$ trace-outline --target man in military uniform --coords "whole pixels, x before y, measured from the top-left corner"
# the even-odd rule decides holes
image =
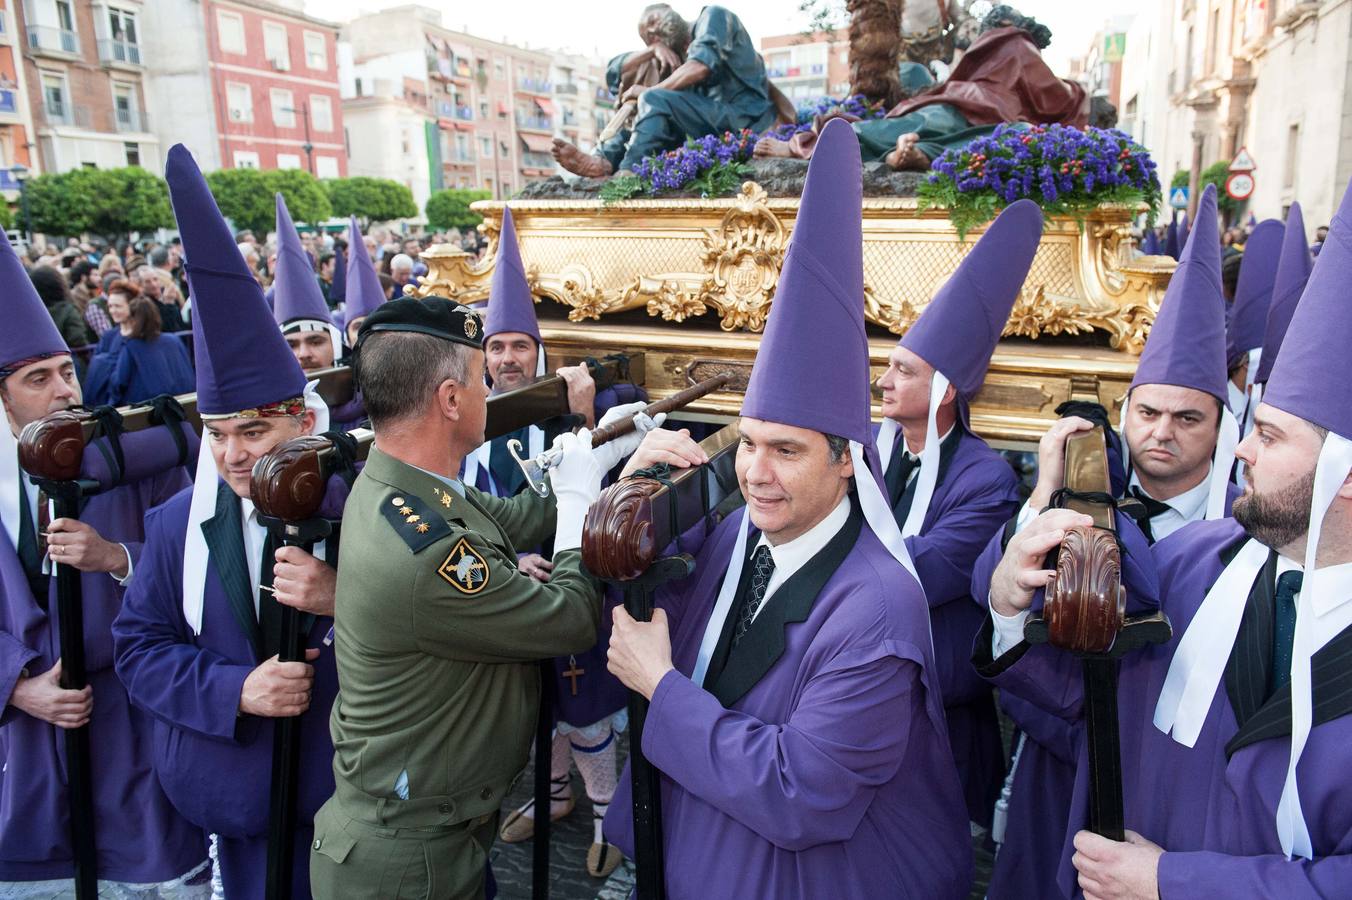
[[[539,659],[587,650],[595,642],[600,613],[600,587],[582,571],[579,548],[585,511],[598,494],[602,474],[639,441],[635,435],[592,451],[588,432],[560,436],[561,463],[550,472],[553,492],[548,500],[526,491],[510,499],[493,498],[455,479],[464,455],[482,443],[486,415],[482,326],[476,312],[434,297],[391,301],[370,314],[359,333],[356,374],[375,433],[375,445],[345,509],[344,549],[338,574],[336,643],[341,690],[331,718],[336,792],[319,812],[310,863],[314,893],[324,897],[482,897],[487,853],[497,830],[499,806],[526,763],[539,705]],[[537,545],[554,534],[554,568],[547,583],[518,572],[515,547]]]

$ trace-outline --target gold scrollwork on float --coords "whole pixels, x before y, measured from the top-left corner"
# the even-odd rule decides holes
[[[756,333],[763,330],[782,265],[785,245],[785,228],[767,205],[768,195],[757,183],[747,181],[718,228],[706,228],[704,261],[710,272],[698,300],[717,309],[721,315],[720,327],[725,331],[749,330]]]

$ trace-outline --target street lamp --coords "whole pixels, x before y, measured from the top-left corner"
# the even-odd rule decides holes
[[[16,164],[9,170],[14,179],[19,185],[21,208],[25,232],[25,247],[32,245],[32,230],[26,191],[26,186],[30,174],[29,169],[21,164]]]
[[[281,107],[281,110],[295,114],[300,114],[303,123],[305,139],[301,149],[305,152],[307,160],[307,170],[314,176],[313,154],[314,148],[311,139],[308,108],[302,106],[301,108],[287,107]]]

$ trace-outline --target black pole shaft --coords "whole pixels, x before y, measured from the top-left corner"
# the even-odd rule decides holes
[[[299,736],[300,716],[276,719],[273,743],[266,884],[266,900],[290,900],[292,892],[299,768]],[[305,661],[305,647],[299,627],[300,614],[293,606],[281,605],[281,641],[279,656],[281,662]],[[284,545],[299,546],[308,553],[313,545],[309,542],[298,542],[287,539]]]
[[[66,751],[76,900],[94,900],[97,896],[97,861],[89,725],[73,729],[63,729]],[[83,637],[83,618],[81,573],[72,566],[58,563],[54,565],[59,623],[60,656],[62,665],[61,688],[81,691],[88,685]],[[55,517],[76,519],[79,514],[80,486],[75,482],[56,482],[43,484],[53,502]]]
[[[661,825],[660,789],[659,774],[642,753],[642,737],[649,701],[637,692],[629,691],[628,710],[630,734],[630,754],[636,875],[636,892],[638,900],[662,900],[665,896],[663,844]],[[631,583],[625,590],[625,609],[637,621],[651,621],[653,608],[651,587]]]
[[[1111,840],[1124,841],[1124,810],[1117,696],[1119,661],[1115,658],[1094,656],[1082,658],[1085,696],[1085,716],[1088,744],[1090,817],[1090,830]]]
[[[542,660],[540,664],[541,690],[540,706],[535,739],[534,801],[535,821],[532,854],[532,900],[548,900],[552,818],[552,787],[551,783],[554,677],[552,660]]]

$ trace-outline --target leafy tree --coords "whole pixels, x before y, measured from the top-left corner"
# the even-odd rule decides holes
[[[269,203],[273,204],[275,221],[275,202],[270,195],[276,192],[282,193],[294,222],[317,224],[329,219],[333,214],[328,195],[321,182],[307,171],[300,169],[271,170],[264,173],[265,183],[269,190]]]
[[[1238,209],[1239,203],[1231,198],[1225,191],[1225,183],[1229,175],[1230,160],[1220,160],[1203,170],[1199,189],[1204,190],[1207,184],[1215,184],[1217,193],[1217,206],[1219,211],[1227,216]],[[1182,187],[1186,188],[1190,186],[1191,173],[1190,169],[1180,169],[1172,176],[1170,190]]]
[[[137,166],[115,169],[82,168],[63,173],[41,175],[31,180],[26,188],[33,230],[49,234],[69,236],[90,233],[112,238],[132,232],[144,232],[174,225],[166,182]]]
[[[221,211],[239,229],[252,231],[260,238],[275,229],[275,193],[282,192],[294,222],[299,223],[319,223],[331,217],[332,209],[328,196],[320,182],[306,171],[296,169],[263,171],[245,168],[220,170],[207,174],[206,179]]]
[[[409,188],[393,180],[358,176],[348,178],[326,179],[322,183],[332,206],[333,215],[343,217],[354,215],[367,221],[385,221],[418,216],[418,210]]]
[[[236,229],[253,231],[261,240],[275,225],[275,206],[272,192],[266,182],[265,172],[249,168],[215,170],[205,175],[208,185],[223,215],[230,219]]]
[[[426,204],[426,214],[430,228],[438,230],[473,227],[482,222],[483,217],[470,209],[470,204],[475,201],[488,199],[492,196],[488,190],[464,189],[445,189],[431,194]]]
[[[7,203],[0,202],[0,228],[7,230],[13,228],[16,218],[14,211]]]

